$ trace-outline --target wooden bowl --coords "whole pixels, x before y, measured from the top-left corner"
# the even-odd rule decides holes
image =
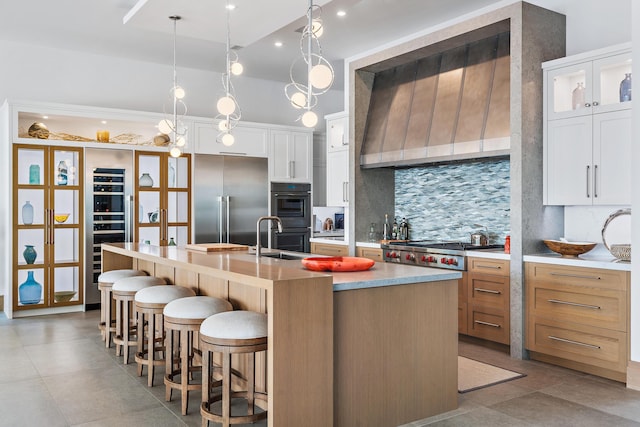
[[[317,271],[351,272],[356,271],[362,271],[367,270],[375,264],[375,261],[367,258],[359,257],[311,257],[302,259],[301,261],[304,267],[310,270]]]
[[[66,302],[72,300],[74,296],[75,296],[77,292],[75,291],[56,291],[54,294],[54,300],[57,302]]]
[[[553,251],[560,254],[564,257],[569,257],[574,258],[581,254],[585,253],[593,249],[596,245],[596,243],[588,242],[565,242],[554,240],[543,240],[546,246]]]

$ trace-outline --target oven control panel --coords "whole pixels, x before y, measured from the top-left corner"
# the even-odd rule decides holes
[[[414,251],[391,249],[384,249],[383,255],[386,262],[392,262],[402,264],[414,265],[428,267],[449,269],[462,271],[466,269],[465,261],[465,257],[461,255],[429,253]]]

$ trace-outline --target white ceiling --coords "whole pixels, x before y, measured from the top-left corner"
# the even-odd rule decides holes
[[[183,19],[177,22],[177,66],[223,72],[225,63],[226,19],[225,0],[0,0],[3,4],[0,19],[0,38],[14,41],[117,57],[123,57],[170,65],[173,60],[173,22],[167,17],[179,14]],[[343,59],[500,1],[498,0],[315,0],[314,4],[322,5],[322,17],[326,33],[320,39],[324,55],[336,68],[336,86],[342,86]],[[308,0],[230,0],[238,6],[230,16],[231,44],[240,46],[238,54],[248,76],[279,81],[287,81],[291,64],[300,54],[300,32],[295,32],[305,25]],[[343,10],[348,14],[341,18],[336,16],[337,10]],[[278,49],[274,45],[274,41],[281,41],[284,45]]]

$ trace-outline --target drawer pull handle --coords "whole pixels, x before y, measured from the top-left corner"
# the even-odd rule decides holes
[[[584,343],[567,339],[562,338],[553,336],[548,336],[549,339],[553,340],[567,343],[577,345],[594,349],[601,349],[601,347],[596,345]]]
[[[548,302],[558,304],[568,305],[573,306],[587,308],[599,310],[601,309],[601,306],[591,305],[572,302],[553,299],[548,299]]]
[[[494,294],[500,294],[503,292],[499,291],[493,290],[481,288],[475,288],[473,289],[477,292],[480,292]]]
[[[601,277],[597,276],[580,275],[576,274],[569,274],[552,272],[549,274],[553,276],[566,277],[579,278],[593,280],[601,280]]]
[[[501,266],[487,265],[476,265],[477,268],[485,268],[494,269],[498,269],[498,270],[502,268]]]
[[[478,324],[492,327],[497,328],[501,328],[501,325],[493,323],[481,321],[479,320],[475,320],[474,323]]]

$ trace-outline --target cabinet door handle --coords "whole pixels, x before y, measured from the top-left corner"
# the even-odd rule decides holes
[[[594,106],[598,106],[599,104],[599,102],[597,101],[593,101],[592,105]]]
[[[585,275],[573,274],[561,273],[551,272],[550,274],[551,276],[566,277],[577,278],[593,280],[601,280],[601,277],[597,276],[591,276]]]
[[[49,212],[50,220],[49,218],[50,228],[50,244],[54,245],[55,241],[55,237],[54,222],[54,210],[50,208]]]
[[[495,269],[500,270],[501,268],[501,266],[487,265],[476,265],[477,268],[482,268]]]
[[[598,196],[597,184],[598,182],[598,165],[594,165],[593,187],[594,198],[597,198]]]
[[[295,178],[295,164],[294,166],[295,161],[289,161],[289,178]]]
[[[474,291],[478,292],[494,294],[500,294],[503,292],[494,290],[481,288],[474,288]]]
[[[49,211],[48,209],[44,209],[45,230],[45,234],[44,238],[45,240],[44,244],[50,244],[50,226],[51,228]]]
[[[551,335],[547,337],[552,340],[576,345],[590,348],[595,349],[601,349],[601,347],[596,345],[581,342],[567,339],[553,336],[552,337]]]
[[[586,106],[584,107],[591,107],[591,105],[592,104],[588,103],[583,104]]]
[[[589,183],[590,167],[588,164],[586,167],[586,197],[589,198],[590,196],[589,187]]]
[[[501,328],[501,325],[493,323],[481,321],[479,320],[475,320],[474,323],[478,324],[492,327],[497,328]]]
[[[599,310],[601,309],[601,306],[592,305],[573,302],[553,299],[548,299],[548,302],[556,304],[568,305],[573,306],[587,308]]]

